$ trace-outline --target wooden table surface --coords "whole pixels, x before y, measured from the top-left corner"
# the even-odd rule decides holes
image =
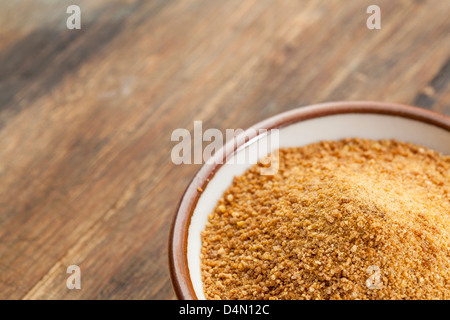
[[[377,100],[411,104],[450,115],[450,1],[422,0],[333,1],[327,0],[279,1],[262,0],[154,1],[84,1],[20,0],[0,3],[0,299],[174,299],[168,268],[167,250],[169,229],[177,204],[199,165],[174,165],[171,160],[171,133],[178,128],[193,130],[194,120],[203,120],[203,128],[232,129],[245,128],[265,118],[296,107],[327,101],[346,100]],[[366,7],[375,3],[381,7],[381,30],[368,30]],[[81,8],[81,30],[68,30],[66,8],[75,3]],[[66,286],[69,265],[79,265],[81,272],[81,290],[69,290]]]

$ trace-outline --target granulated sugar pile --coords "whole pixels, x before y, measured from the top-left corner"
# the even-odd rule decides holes
[[[259,175],[260,167],[255,165],[240,177],[236,177],[217,205],[202,233],[202,273],[205,297],[211,299],[450,299],[450,158],[422,147],[390,140],[378,141],[348,139],[336,142],[323,142],[303,147],[280,150],[280,168],[277,174],[270,176]]]

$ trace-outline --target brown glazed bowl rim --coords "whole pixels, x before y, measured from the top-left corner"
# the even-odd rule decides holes
[[[244,134],[250,137],[252,141],[242,142],[236,144],[232,141],[224,146],[226,152],[222,154],[226,157],[245,145],[252,142],[255,137],[264,129],[268,130],[281,128],[297,122],[328,116],[342,114],[374,114],[396,116],[418,121],[436,126],[450,132],[450,117],[425,109],[402,104],[370,101],[338,101],[318,104],[296,108],[271,117],[250,127]],[[200,190],[204,190],[210,180],[222,165],[220,161],[214,161],[213,164],[204,164],[191,181],[183,195],[172,223],[169,238],[169,266],[172,285],[178,299],[183,300],[198,300],[189,274],[187,253],[188,243],[187,243],[190,221],[201,194]]]

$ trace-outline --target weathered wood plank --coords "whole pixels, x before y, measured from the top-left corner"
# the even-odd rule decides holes
[[[193,120],[203,120],[203,128],[245,128],[269,116],[299,106],[333,100],[378,100],[413,104],[450,115],[450,26],[448,1],[377,1],[382,9],[382,30],[367,30],[366,25],[368,1],[175,1],[29,1],[0,3],[0,299],[173,299],[167,264],[168,231],[176,205],[199,165],[174,166],[170,160],[172,130],[179,128],[193,129]],[[82,30],[67,30],[65,8],[70,4],[79,4],[82,10]],[[78,264],[82,271],[82,290],[68,290],[65,286],[67,265]]]

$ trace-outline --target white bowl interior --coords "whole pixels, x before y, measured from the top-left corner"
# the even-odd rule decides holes
[[[325,140],[337,140],[347,138],[384,139],[395,139],[400,141],[413,143],[427,147],[440,152],[446,155],[450,155],[450,132],[432,125],[401,117],[389,115],[369,114],[340,114],[322,117],[295,123],[279,129],[279,147],[298,147]],[[194,289],[198,299],[205,299],[201,277],[200,264],[201,240],[200,233],[204,228],[209,215],[214,209],[218,201],[232,182],[234,176],[243,174],[254,162],[249,160],[247,164],[237,164],[230,158],[216,173],[202,193],[194,210],[189,228],[187,253],[189,272]],[[270,135],[263,135],[258,141],[252,140],[234,155],[238,157],[240,153],[248,152],[253,155],[264,156],[271,152],[270,148],[266,149],[263,154],[257,149],[257,145],[265,145]]]

